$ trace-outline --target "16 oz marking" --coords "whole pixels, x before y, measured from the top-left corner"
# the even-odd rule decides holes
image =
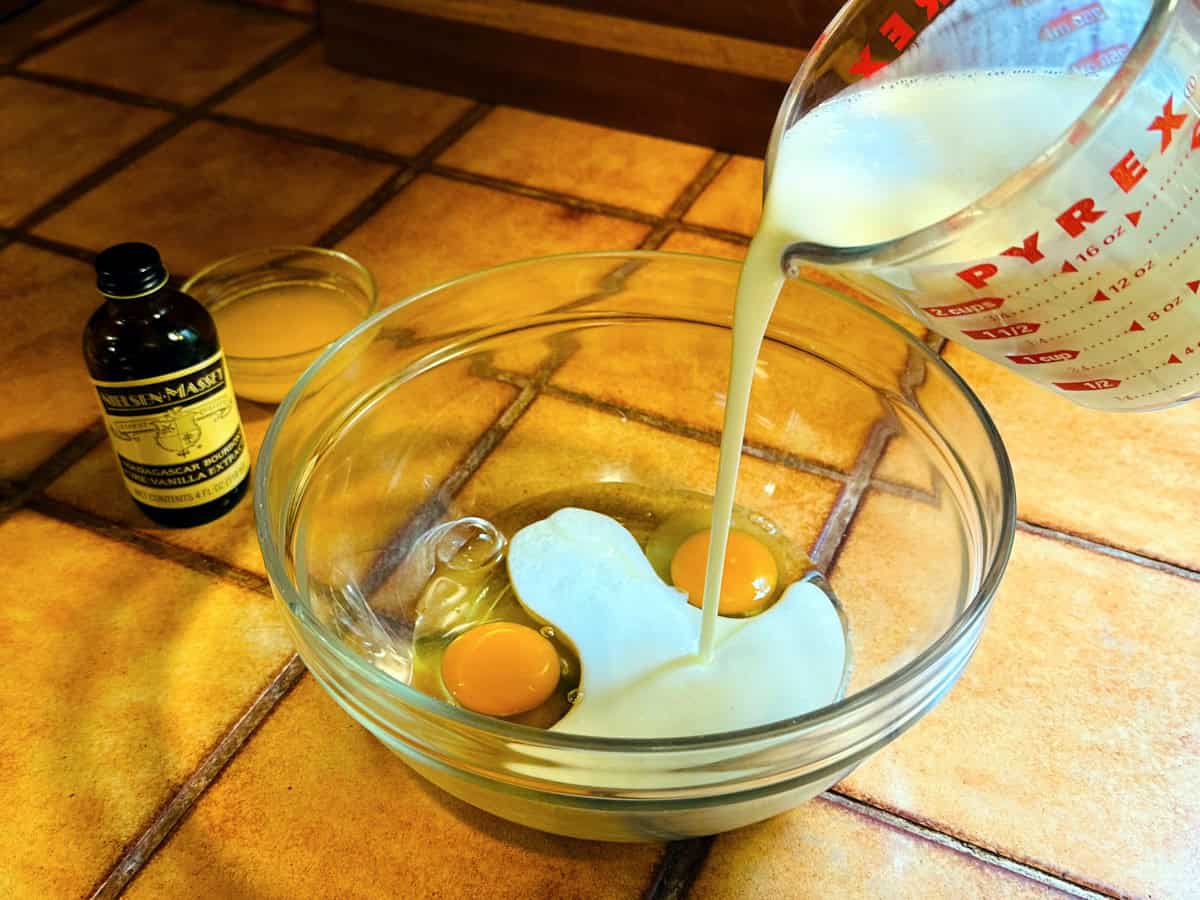
[[[1109,246],[1125,233],[1123,224],[1118,226],[1116,230],[1110,233],[1103,238],[1099,244],[1090,244],[1084,250],[1076,255],[1075,259],[1083,263],[1088,262],[1090,258],[1094,257],[1099,254],[1101,250],[1101,246]]]

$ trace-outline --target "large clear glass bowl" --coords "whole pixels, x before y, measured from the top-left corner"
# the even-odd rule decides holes
[[[270,427],[256,471],[255,503],[262,553],[301,655],[316,679],[347,712],[427,779],[474,805],[535,828],[589,838],[644,841],[716,833],[777,814],[826,789],[924,715],[955,684],[978,641],[1013,541],[1015,497],[1007,454],[988,416],[964,383],[926,346],[880,313],[810,282],[795,280],[785,288],[760,355],[737,502],[772,522],[824,572],[837,597],[853,656],[839,701],[795,718],[747,730],[666,740],[591,738],[541,730],[479,715],[418,692],[407,684],[413,611],[395,600],[412,571],[414,538],[441,521],[466,516],[487,518],[541,493],[612,482],[712,493],[738,264],[709,258],[660,253],[593,253],[529,260],[461,278],[386,308],[338,342],[309,369],[286,397]]]

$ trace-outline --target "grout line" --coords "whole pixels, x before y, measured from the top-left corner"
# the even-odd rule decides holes
[[[1106,900],[1120,895],[1085,885],[1065,876],[1054,873],[1035,865],[1019,861],[965,839],[953,836],[901,814],[880,807],[834,788],[820,795],[823,800],[850,812],[855,813],[908,835],[934,844],[987,865],[1069,895],[1087,900]]]
[[[643,895],[644,900],[683,900],[687,897],[708,856],[715,841],[715,835],[671,842],[667,846],[651,884]]]
[[[492,108],[484,104],[477,104],[469,109],[430,141],[415,158],[400,162],[403,167],[386,180],[353,209],[327,229],[316,241],[316,246],[333,247],[344,240],[410,184],[424,171],[428,170],[432,159],[460,138],[484,117]]]
[[[306,671],[298,655],[292,655],[283,667],[271,679],[267,685],[176,792],[156,814],[149,825],[127,849],[90,895],[93,900],[105,900],[119,896],[186,817],[199,799],[216,780],[231,760],[256,732],[268,716],[298,683]]]
[[[191,108],[191,114],[200,117],[245,88],[289,62],[317,41],[318,33],[315,28],[310,28],[257,63]]]
[[[1024,519],[1017,519],[1017,530],[1062,542],[1078,548],[1191,581],[1200,582],[1200,572],[1160,559],[1096,541],[1092,539],[1063,530],[1037,524]]]
[[[672,419],[638,408],[602,400],[591,395],[550,384],[546,390],[547,395],[625,419],[629,419],[662,431],[715,446],[720,445],[720,432]],[[844,483],[853,478],[853,470],[849,474],[840,470],[790,452],[763,445],[744,442],[742,454],[790,469]],[[929,493],[917,488],[873,477],[866,486],[889,494],[923,502],[931,502],[934,498]],[[520,388],[529,382],[529,376],[494,368],[488,368],[479,374]]]
[[[431,164],[429,168],[430,173],[454,180],[491,188],[511,194],[564,206],[584,212],[612,217],[651,225],[660,224],[660,219],[652,214],[620,206],[521,183],[440,164]]]
[[[120,0],[75,23],[52,36],[37,42],[28,47],[0,68],[0,76],[7,74],[33,57],[69,40],[134,5],[140,0]]]
[[[14,492],[0,503],[0,522],[2,522],[46,488],[64,472],[105,439],[107,433],[100,421],[93,421],[90,425],[71,438],[33,471],[24,481],[14,485]]]
[[[655,250],[659,249],[676,229],[675,223],[669,222],[663,222],[653,227],[637,245],[637,250]],[[601,299],[597,297],[593,299]]]
[[[386,178],[384,182],[345,215],[329,227],[315,240],[314,245],[325,248],[332,248],[344,240],[405,188],[414,181],[418,174],[416,170],[409,168],[402,168]]]
[[[685,221],[680,221],[679,230],[744,246],[749,246],[751,238],[739,232]]]
[[[11,230],[19,232],[27,232],[66,207],[83,195],[106,181],[179,133],[204,115],[212,108],[249,84],[285,63],[309,46],[316,39],[315,31],[308,31],[273,53],[245,72],[198,103],[152,131],[141,139],[67,187],[23,217]]]
[[[860,508],[863,496],[871,485],[873,472],[886,447],[896,432],[894,423],[885,416],[874,423],[860,452],[851,476],[843,485],[810,552],[810,557],[818,571],[827,574],[832,570],[850,527]]]
[[[246,117],[228,113],[210,112],[203,117],[209,121],[293,142],[335,151],[364,160],[400,166],[410,165],[412,161],[410,157],[316,133],[288,127],[260,122]]]
[[[662,431],[715,446],[720,446],[721,431],[682,423],[648,411],[602,400],[589,395],[550,384],[546,391],[547,395],[610,414],[619,416]],[[834,468],[777,449],[744,442],[743,455],[778,464],[787,468],[843,482],[850,480],[853,476]]]
[[[113,521],[42,494],[28,499],[27,508],[61,521],[87,529],[108,539],[134,547],[150,556],[173,563],[259,594],[271,596],[269,580],[264,576],[237,566],[224,560],[206,555]],[[243,498],[243,502],[249,502],[249,498]]]
[[[38,235],[25,233],[13,235],[13,241],[77,260],[91,265],[96,255],[96,251],[70,243]]]
[[[363,578],[361,588],[364,595],[370,598],[384,585],[410,550],[413,544],[446,514],[453,500],[473,475],[509,433],[541,393],[549,379],[565,360],[565,355],[555,353],[540,366],[537,376],[522,388],[515,399],[506,407],[443,481],[436,492],[425,500],[374,560]]]
[[[431,168],[435,159],[447,150],[480,122],[489,115],[494,107],[482,102],[476,104],[465,112],[438,135],[414,157],[413,164],[424,169]]]
[[[673,223],[679,223],[699,197],[712,183],[728,163],[731,158],[730,154],[715,150],[701,168],[697,175],[692,178],[666,212],[664,218]]]
[[[188,112],[185,105],[88,81],[55,74],[26,69],[16,69],[9,75],[18,79],[113,101],[118,103],[169,112],[179,116]]]

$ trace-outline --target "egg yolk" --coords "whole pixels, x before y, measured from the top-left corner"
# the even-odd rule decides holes
[[[539,706],[551,696],[558,684],[561,672],[559,657],[552,643],[535,629],[520,624],[507,622],[494,622],[475,627],[457,637],[444,652],[441,669],[444,683],[457,701],[470,710],[488,715],[504,717],[526,712]]]
[[[760,603],[771,595],[778,580],[778,569],[775,559],[766,546],[748,534],[734,530],[729,533],[718,610],[720,614],[735,615],[753,611]],[[671,562],[671,577],[674,585],[688,594],[689,602],[696,607],[702,607],[710,531],[705,530],[691,536],[679,546]]]

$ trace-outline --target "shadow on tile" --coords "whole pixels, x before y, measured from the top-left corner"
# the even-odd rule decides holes
[[[0,688],[7,723],[0,737],[0,754],[7,760],[0,784],[7,807],[21,810],[22,828],[0,834],[0,853],[13,865],[0,874],[0,891],[9,896],[62,896],[83,894],[116,860],[290,654],[290,643],[269,599],[144,554],[128,546],[31,512],[19,512],[0,527],[0,558],[7,571],[0,637],[9,668]],[[29,549],[36,548],[38,564],[28,565]]]

